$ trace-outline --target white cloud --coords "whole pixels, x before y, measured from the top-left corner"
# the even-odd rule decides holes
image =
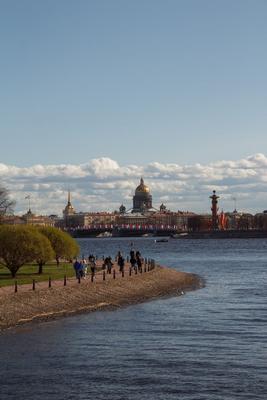
[[[209,196],[212,190],[216,190],[220,196],[220,205],[224,210],[233,209],[233,197],[237,197],[237,204],[240,209],[249,210],[253,212],[260,211],[267,208],[267,159],[264,154],[259,153],[240,160],[222,160],[205,165],[197,163],[193,165],[183,165],[172,163],[165,164],[156,162],[141,166],[131,164],[122,166],[116,161],[106,157],[90,160],[84,164],[37,165],[21,168],[10,165],[0,164],[0,182],[9,188],[11,194],[17,201],[16,212],[21,213],[26,211],[28,204],[24,197],[30,193],[33,212],[47,214],[56,213],[60,215],[66,203],[68,187],[72,193],[74,207],[79,211],[114,210],[123,202],[127,208],[131,208],[134,191],[142,175],[146,184],[150,187],[153,198],[153,205],[157,208],[164,199],[168,208],[190,210],[197,212],[209,212],[210,206]]]

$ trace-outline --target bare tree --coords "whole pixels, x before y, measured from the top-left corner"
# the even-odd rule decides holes
[[[13,208],[15,204],[15,202],[9,198],[9,193],[7,189],[1,186],[0,187],[0,221],[1,223],[1,218],[8,213],[12,213],[13,212]]]

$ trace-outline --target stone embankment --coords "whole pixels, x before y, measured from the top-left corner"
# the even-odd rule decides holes
[[[202,285],[201,279],[196,275],[177,271],[166,267],[157,266],[148,272],[129,275],[129,271],[126,270],[123,278],[116,269],[116,278],[115,280],[113,274],[104,280],[99,276],[92,283],[90,279],[82,280],[79,285],[74,279],[71,284],[64,286],[55,285],[50,288],[41,286],[36,290],[20,290],[16,293],[2,293],[0,297],[0,330],[2,330],[26,323],[37,321],[43,321],[60,317],[85,312],[89,312],[104,309],[112,309],[153,299],[158,297],[172,295],[178,295],[183,292],[200,288]]]

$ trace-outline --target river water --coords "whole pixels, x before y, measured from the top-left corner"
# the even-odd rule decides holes
[[[104,311],[65,318],[60,320],[23,327],[6,332],[0,336],[0,399],[28,399],[51,400],[81,399],[130,400],[183,399],[188,400],[267,399],[267,240],[262,239],[238,240],[170,240],[166,243],[155,243],[153,238],[132,239],[134,247],[142,252],[143,256],[152,257],[162,264],[198,274],[205,279],[206,285],[203,289],[187,293],[183,296],[159,299],[113,311]],[[131,239],[83,239],[79,241],[83,254],[114,255],[120,248],[125,254],[129,252]]]

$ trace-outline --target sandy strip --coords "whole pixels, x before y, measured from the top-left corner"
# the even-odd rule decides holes
[[[174,294],[179,295],[183,292],[196,289],[203,286],[202,280],[196,275],[177,271],[169,268],[156,266],[156,268],[148,272],[116,279],[100,280],[92,283],[90,280],[84,280],[79,284],[63,287],[44,288],[37,291],[24,291],[16,293],[11,293],[1,296],[0,311],[0,331],[9,328],[19,325],[35,321],[43,321],[69,315],[85,312],[90,312],[102,309],[110,309],[146,301],[155,298]]]

